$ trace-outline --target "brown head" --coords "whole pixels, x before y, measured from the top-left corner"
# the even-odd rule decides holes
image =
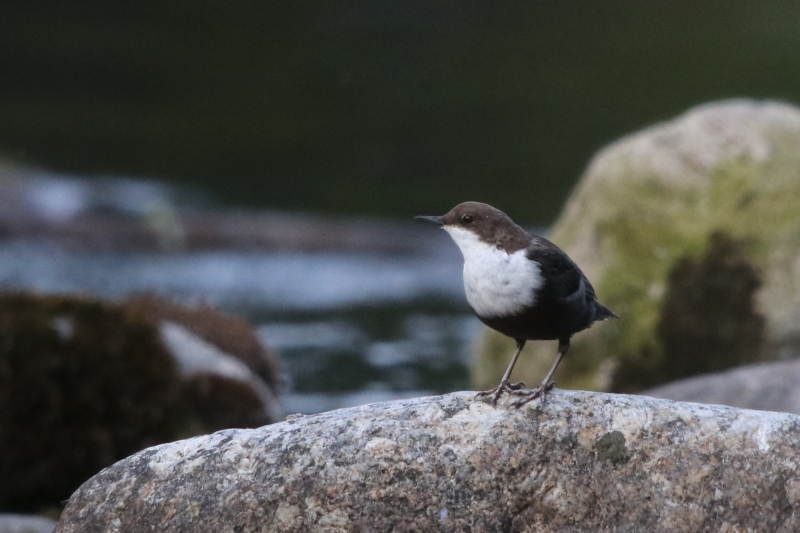
[[[470,201],[459,204],[443,216],[419,216],[414,219],[435,224],[449,230],[458,229],[468,231],[476,235],[479,240],[487,244],[493,245],[510,253],[526,247],[530,244],[531,236],[515,223],[503,212],[485,203],[475,202]]]

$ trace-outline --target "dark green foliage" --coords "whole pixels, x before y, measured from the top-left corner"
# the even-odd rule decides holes
[[[669,276],[657,331],[662,350],[660,356],[640,359],[641,363],[637,365],[623,363],[614,375],[614,391],[630,391],[695,375],[719,371],[760,360],[765,334],[765,320],[755,307],[755,295],[761,284],[759,273],[748,259],[744,243],[738,242],[722,233],[713,233],[710,238],[705,254],[697,258],[685,258],[677,262]]]
[[[794,23],[800,16],[800,3],[789,0],[766,2],[644,2],[633,0],[576,3],[515,0],[498,5],[480,0],[385,0],[228,2],[179,0],[132,2],[3,0],[0,7],[0,149],[63,170],[86,173],[158,176],[201,184],[225,201],[316,210],[402,215],[434,213],[465,199],[480,199],[502,208],[521,222],[551,222],[592,153],[609,140],[704,101],[743,95],[800,101],[800,35]]]

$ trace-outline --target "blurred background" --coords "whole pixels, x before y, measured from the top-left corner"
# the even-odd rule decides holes
[[[470,388],[470,358],[482,329],[463,299],[460,252],[445,234],[409,221],[416,214],[442,214],[463,200],[492,203],[529,228],[549,231],[595,151],[619,138],[705,102],[738,96],[800,103],[800,3],[784,0],[766,3],[709,1],[602,2],[512,1],[501,5],[469,0],[351,0],[340,2],[239,2],[166,0],[125,3],[6,0],[0,4],[0,269],[0,339],[22,338],[19,330],[48,342],[7,349],[0,371],[0,411],[21,432],[23,418],[62,424],[71,408],[85,413],[91,394],[73,406],[63,389],[97,361],[57,374],[43,404],[26,405],[36,387],[21,389],[20,374],[39,384],[37,369],[21,371],[32,352],[79,357],[78,333],[104,318],[116,345],[102,337],[82,343],[112,357],[127,357],[119,346],[142,345],[129,327],[151,328],[156,344],[168,349],[181,376],[206,376],[181,393],[180,410],[191,402],[192,422],[164,430],[166,412],[139,416],[162,429],[142,441],[125,428],[122,446],[93,421],[91,442],[104,452],[88,468],[84,457],[64,459],[76,473],[61,486],[0,494],[0,510],[40,510],[75,488],[75,479],[145,445],[230,426],[259,425],[293,412],[311,413],[374,401]],[[258,413],[250,418],[209,414],[219,395],[232,394]],[[227,392],[211,375],[249,384],[248,392]],[[36,487],[23,472],[15,480]],[[64,440],[75,432],[64,422]]]
[[[406,218],[417,213],[437,213],[465,197],[503,206],[522,222],[545,225],[553,221],[592,153],[613,139],[702,102],[735,96],[799,99],[798,61],[800,6],[788,0],[760,3],[711,0],[639,3],[632,0],[572,3],[508,1],[500,7],[475,1],[397,0],[326,2],[193,2],[176,0],[127,4],[103,2],[7,1],[0,7],[0,64],[3,74],[0,98],[0,146],[14,158],[55,170],[86,176],[110,174],[153,178],[200,188],[225,205]]]

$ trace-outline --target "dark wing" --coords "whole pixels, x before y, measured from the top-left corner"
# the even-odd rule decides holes
[[[565,253],[552,243],[541,237],[535,237],[533,242],[526,250],[526,257],[531,260],[536,261],[540,266],[543,275],[547,281],[549,288],[557,298],[566,299],[580,291],[583,281],[583,289],[591,301],[596,299],[594,289],[578,267]]]
[[[550,291],[553,296],[580,314],[589,313],[589,322],[611,318],[619,318],[614,312],[597,302],[596,294],[590,282],[575,263],[561,250],[554,244],[547,240],[537,236],[526,250],[526,257],[539,263],[542,273],[546,276],[547,282],[544,289]]]

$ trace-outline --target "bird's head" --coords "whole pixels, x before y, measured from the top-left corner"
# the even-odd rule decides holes
[[[477,241],[500,248],[507,249],[511,244],[516,248],[526,246],[530,236],[504,213],[488,204],[470,201],[459,204],[442,216],[419,216],[414,219],[442,226],[464,252],[464,244],[471,241]]]

